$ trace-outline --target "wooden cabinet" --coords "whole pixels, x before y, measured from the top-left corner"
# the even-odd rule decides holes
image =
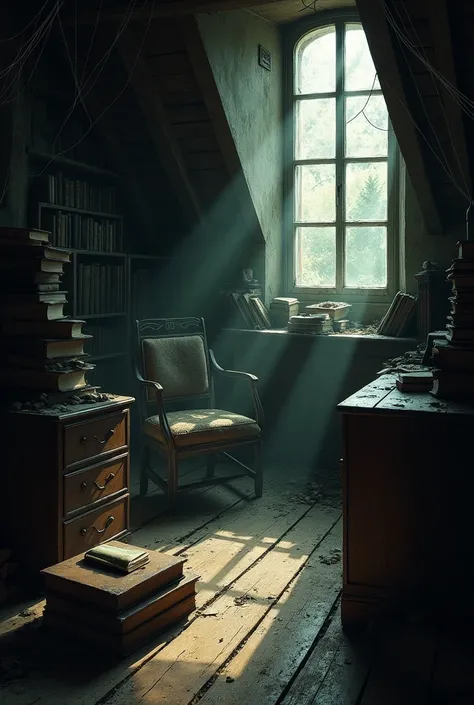
[[[4,493],[2,499],[2,522],[6,545],[14,549],[17,559],[26,573],[37,575],[39,570],[80,553],[101,542],[125,536],[129,528],[130,473],[129,468],[129,408],[134,399],[128,397],[116,397],[110,402],[68,407],[56,412],[7,412],[6,421],[8,458],[4,471]]]
[[[338,408],[342,414],[343,448],[342,474],[344,502],[344,578],[342,604],[342,620],[345,628],[363,626],[375,616],[387,610],[406,611],[434,611],[456,619],[474,615],[474,570],[471,559],[474,542],[474,523],[472,519],[472,498],[474,494],[474,460],[471,440],[474,416],[474,406],[436,399],[428,393],[408,394],[396,390],[393,376],[384,376],[342,402]]]

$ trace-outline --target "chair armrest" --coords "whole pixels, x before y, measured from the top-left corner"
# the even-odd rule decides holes
[[[145,380],[141,375],[137,369],[136,374],[137,379],[142,386],[148,387],[153,389],[155,393],[155,398],[157,406],[159,419],[168,445],[174,445],[173,437],[169,425],[163,403],[163,386],[157,382],[149,380]]]
[[[228,376],[236,377],[240,377],[246,379],[250,382],[254,383],[258,381],[258,377],[250,373],[240,371],[232,370],[228,370],[221,367],[217,362],[214,354],[212,350],[209,350],[209,354],[212,365],[215,370],[221,374]]]
[[[229,377],[238,378],[245,380],[249,383],[255,412],[255,419],[260,428],[263,428],[264,418],[263,409],[256,385],[258,377],[250,373],[232,370],[227,370],[221,367],[217,362],[214,354],[212,350],[209,350],[209,355],[213,369],[218,372],[218,373]]]

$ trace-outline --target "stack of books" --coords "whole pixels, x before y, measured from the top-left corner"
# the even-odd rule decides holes
[[[451,309],[448,317],[446,341],[439,341],[432,347],[433,372],[434,380],[432,393],[439,397],[468,398],[474,396],[474,241],[466,240],[458,243],[458,257],[453,259],[451,267],[447,271],[447,280],[452,286],[452,295],[450,299]]]
[[[69,392],[87,389],[86,371],[95,367],[87,363],[84,351],[84,341],[91,336],[82,335],[82,322],[64,316],[67,292],[61,286],[61,278],[64,273],[64,264],[70,261],[71,252],[49,246],[49,232],[31,229],[0,227],[0,238],[1,300],[0,309],[2,340],[2,358],[0,366],[0,382],[4,388],[43,393]]]
[[[141,549],[116,541],[111,541],[95,550],[108,549],[108,554],[102,562],[89,562],[84,553],[42,571],[46,601],[44,613],[44,625],[51,629],[88,642],[115,656],[125,655],[137,649],[163,631],[187,617],[195,608],[196,583],[199,577],[182,574],[185,559],[173,557],[157,551],[148,552],[148,560],[129,571],[123,568],[126,563],[140,562],[145,552]],[[122,567],[118,567],[111,556],[115,549]]]
[[[303,333],[311,333],[315,334],[324,333],[333,333],[333,328],[332,321],[328,314],[298,314],[300,315],[291,316],[288,326],[288,330],[292,332]]]
[[[271,301],[269,309],[270,317],[273,327],[278,329],[287,328],[290,318],[298,314],[299,310],[299,304],[298,299],[290,297],[276,297]]]

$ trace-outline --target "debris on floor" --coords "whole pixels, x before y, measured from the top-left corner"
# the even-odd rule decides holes
[[[341,504],[341,493],[338,487],[325,486],[316,482],[310,481],[304,490],[296,495],[296,501],[302,504],[312,505],[317,503],[332,507],[339,507]]]
[[[341,561],[342,553],[341,549],[335,548],[330,551],[329,554],[323,555],[318,556],[320,562],[327,565],[335,564]]]

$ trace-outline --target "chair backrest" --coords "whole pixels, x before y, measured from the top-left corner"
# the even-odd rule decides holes
[[[190,400],[199,400],[203,407],[210,406],[213,399],[213,390],[204,319],[189,317],[185,318],[148,319],[136,321],[137,340],[136,345],[136,359],[138,370],[144,378],[161,384],[164,390],[163,397],[167,402]],[[152,403],[155,398],[152,390],[146,390],[145,403]]]

